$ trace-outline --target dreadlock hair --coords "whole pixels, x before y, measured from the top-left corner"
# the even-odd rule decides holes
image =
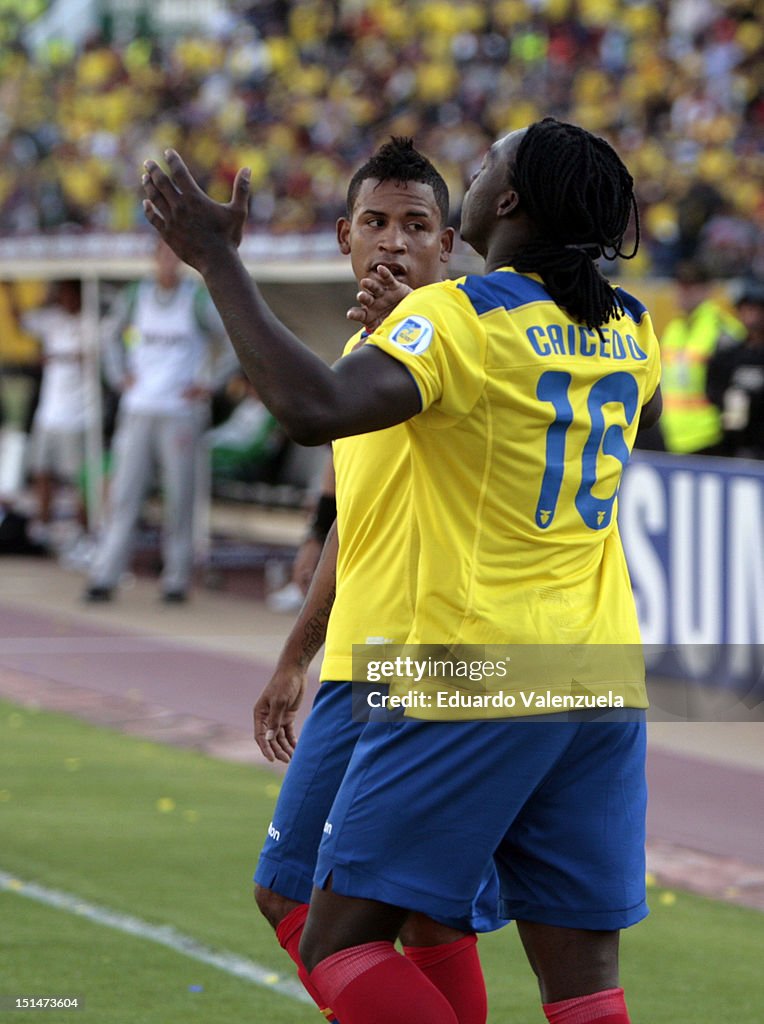
[[[600,257],[632,259],[639,247],[639,219],[631,175],[612,147],[604,140],[579,127],[549,117],[529,125],[517,149],[511,180],[522,204],[539,231],[538,237],[523,247],[512,262],[515,269],[521,272],[535,272],[541,277],[552,299],[577,321],[592,329],[600,328],[611,316],[621,317],[624,303],[593,262]],[[633,210],[635,218],[636,236],[632,252],[625,254],[622,242]]]
[[[355,172],[348,186],[347,199],[347,217],[351,218],[355,204],[362,182],[370,178],[377,179],[381,182],[392,181],[399,184],[411,181],[425,184],[431,187],[441,215],[441,224],[445,227],[449,213],[449,193],[445,181],[429,160],[415,149],[412,138],[391,136],[390,141],[381,146],[364,165]]]

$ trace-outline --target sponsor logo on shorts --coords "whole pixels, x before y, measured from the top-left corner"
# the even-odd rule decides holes
[[[281,836],[280,830],[275,828],[272,822],[270,822],[268,828],[268,836],[277,842],[280,840]]]
[[[332,823],[326,821],[323,828],[323,833],[327,835],[331,835],[332,831]]]
[[[422,354],[429,346],[433,338],[434,330],[432,323],[422,316],[412,315],[397,327],[391,336],[391,341],[400,348],[415,355]]]

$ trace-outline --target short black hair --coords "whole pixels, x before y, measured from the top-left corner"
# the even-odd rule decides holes
[[[521,250],[513,265],[520,272],[538,272],[554,301],[575,319],[591,328],[598,328],[612,316],[622,316],[623,306],[620,297],[601,274],[594,261],[599,257],[632,259],[636,254],[639,243],[639,223],[633,180],[628,170],[609,143],[578,126],[546,118],[530,125],[519,143],[510,175],[521,202],[538,230],[538,236]],[[624,239],[632,214],[635,221],[635,239],[632,252],[624,253]]]
[[[448,188],[443,178],[430,161],[414,147],[413,138],[392,136],[390,141],[381,146],[364,165],[355,172],[350,181],[347,193],[347,217],[351,218],[362,182],[371,178],[381,181],[393,181],[398,184],[411,181],[429,185],[432,189],[441,217],[441,225],[446,226],[449,214],[449,195]]]

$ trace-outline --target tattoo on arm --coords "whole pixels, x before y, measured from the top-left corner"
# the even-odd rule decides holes
[[[332,586],[326,595],[325,601],[316,611],[306,623],[303,630],[300,662],[302,667],[307,667],[313,659],[323,644],[326,636],[326,631],[336,592],[336,587]]]

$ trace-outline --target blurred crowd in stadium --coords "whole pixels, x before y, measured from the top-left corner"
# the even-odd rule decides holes
[[[162,39],[147,32],[121,43],[96,34],[76,50],[55,41],[34,56],[24,47],[21,22],[8,22],[0,62],[0,235],[48,231],[145,229],[136,178],[143,159],[171,145],[184,154],[202,183],[216,198],[227,198],[236,167],[251,165],[254,196],[252,222],[274,232],[310,232],[331,227],[343,206],[346,180],[354,167],[388,134],[410,134],[445,174],[457,212],[466,183],[488,144],[499,135],[548,114],[583,124],[609,138],[636,176],[646,245],[630,273],[671,275],[679,261],[701,255],[716,278],[764,270],[764,33],[758,0],[459,0],[415,0],[394,4],[316,0],[239,0],[217,22],[215,31]]]
[[[457,0],[415,0],[389,5],[360,0],[231,0],[205,30],[171,35],[152,30],[148,13],[136,14],[131,33],[119,32],[108,18],[78,46],[55,38],[33,51],[27,29],[48,0],[0,0],[0,236],[149,231],[141,208],[140,171],[143,160],[171,146],[181,151],[201,184],[216,198],[227,201],[237,167],[252,168],[251,223],[265,236],[329,233],[344,210],[346,184],[354,169],[390,134],[411,135],[441,170],[451,190],[454,224],[467,183],[493,139],[547,114],[585,125],[613,142],[635,176],[643,243],[637,260],[606,267],[607,274],[674,279],[672,321],[661,327],[665,406],[662,425],[639,444],[678,453],[764,457],[764,41],[760,0]],[[277,480],[286,441],[252,395],[246,394],[220,445],[237,426],[235,458],[213,459],[213,482]],[[14,288],[0,285],[0,324],[6,347],[0,346],[0,426],[29,430],[41,365],[37,339],[27,337],[27,350],[9,353],[8,340],[25,336],[14,327]],[[218,423],[238,407],[239,395],[214,417]],[[36,297],[21,296],[23,308],[45,300],[42,284]]]

